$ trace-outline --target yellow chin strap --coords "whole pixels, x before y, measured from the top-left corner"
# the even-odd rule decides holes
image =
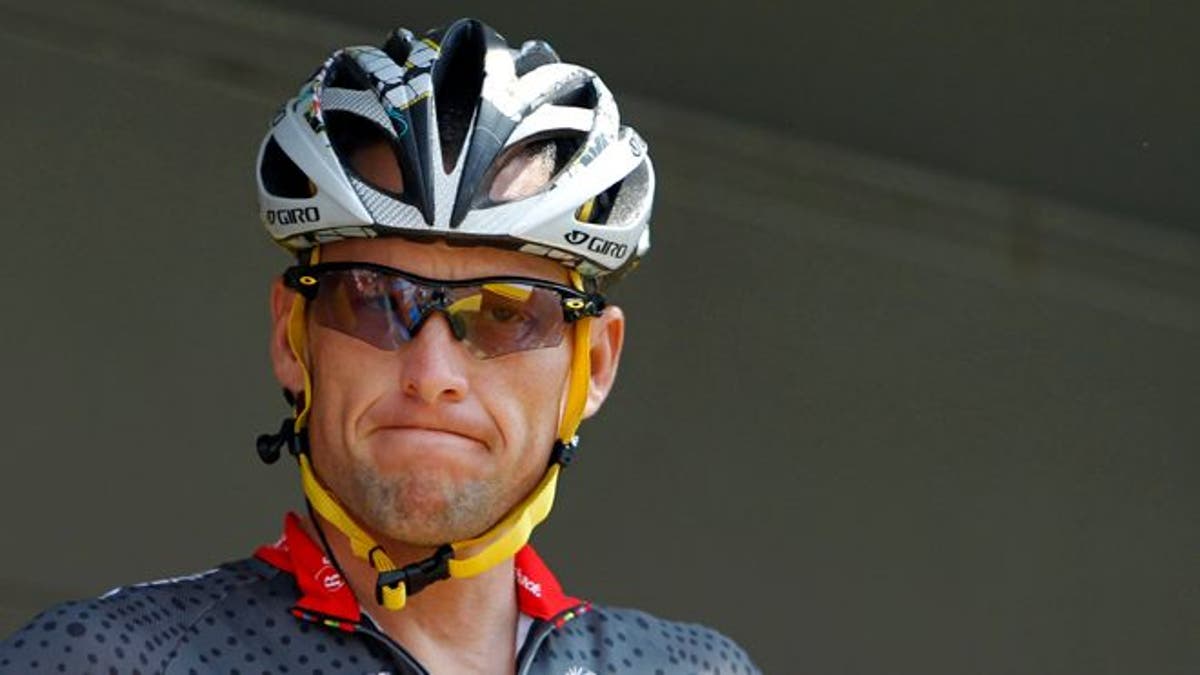
[[[477,575],[514,556],[528,541],[534,528],[548,516],[552,508],[557,482],[563,462],[553,462],[535,489],[500,521],[478,537],[445,545],[429,558],[401,568],[388,555],[372,536],[354,520],[316,477],[307,452],[298,454],[303,491],[315,511],[349,538],[354,555],[367,561],[379,573],[376,589],[376,601],[389,610],[401,610],[405,605],[409,594],[417,592],[432,582],[450,577],[465,578]],[[572,358],[568,376],[566,402],[559,426],[557,448],[572,448],[576,440],[576,431],[582,419],[590,380],[590,317],[584,316],[575,322]],[[304,354],[306,344],[305,299],[297,293],[291,307],[288,324],[288,345],[303,370],[305,387],[293,431],[298,437],[303,433],[311,406],[312,381]],[[584,291],[582,277],[573,270],[570,275],[572,286]],[[318,263],[319,250],[314,248],[309,265]]]

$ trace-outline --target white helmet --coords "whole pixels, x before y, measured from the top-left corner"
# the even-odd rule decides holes
[[[555,259],[591,278],[629,269],[649,248],[649,222],[654,190],[654,172],[643,141],[632,128],[620,125],[618,109],[610,92],[592,70],[562,62],[546,43],[532,40],[513,50],[500,35],[480,21],[465,19],[420,38],[404,28],[395,31],[382,48],[362,46],[337,50],[275,117],[259,151],[258,166],[260,213],[266,229],[278,243],[296,252],[343,238],[380,236],[441,237],[461,242],[504,246]],[[493,181],[509,162],[524,153],[553,161],[552,178],[531,194],[506,195],[493,189]],[[357,151],[369,144],[392,148],[399,170],[399,185],[387,185],[356,166]]]

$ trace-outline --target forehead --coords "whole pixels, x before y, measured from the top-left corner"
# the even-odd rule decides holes
[[[395,237],[368,239],[349,239],[323,245],[320,249],[320,262],[367,262],[389,266],[421,276],[437,279],[465,279],[490,276],[515,276],[535,278],[563,283],[569,279],[566,268],[549,259],[516,251],[487,246],[450,245],[441,240],[422,242]]]

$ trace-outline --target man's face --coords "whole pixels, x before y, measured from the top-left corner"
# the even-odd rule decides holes
[[[522,351],[480,360],[455,339],[444,315],[434,312],[413,340],[389,352],[308,320],[308,360],[312,375],[313,401],[308,425],[314,465],[318,476],[359,520],[381,535],[410,544],[431,546],[478,536],[532,490],[545,471],[559,421],[570,362],[570,335],[557,347]],[[505,275],[565,282],[565,269],[551,261],[507,250],[416,243],[399,239],[347,240],[322,247],[321,262],[356,261],[387,265],[429,278],[450,280]]]

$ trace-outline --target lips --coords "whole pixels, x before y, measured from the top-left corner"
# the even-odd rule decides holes
[[[367,434],[394,432],[408,437],[415,442],[427,441],[431,443],[467,442],[489,448],[490,444],[486,442],[487,435],[476,426],[467,424],[461,420],[438,418],[399,416],[390,416],[386,419],[369,420]]]
[[[391,396],[378,400],[359,420],[359,434],[366,436],[382,433],[409,437],[404,440],[416,443],[427,442],[431,444],[459,444],[468,443],[492,450],[495,431],[487,416],[476,407],[464,404],[416,405],[410,400]]]
[[[474,443],[483,444],[482,440],[474,436],[458,431],[430,426],[420,425],[411,425],[402,424],[398,425],[386,425],[377,427],[376,431],[395,431],[409,434],[420,437],[427,436],[431,438],[448,437],[456,438],[466,440]]]

